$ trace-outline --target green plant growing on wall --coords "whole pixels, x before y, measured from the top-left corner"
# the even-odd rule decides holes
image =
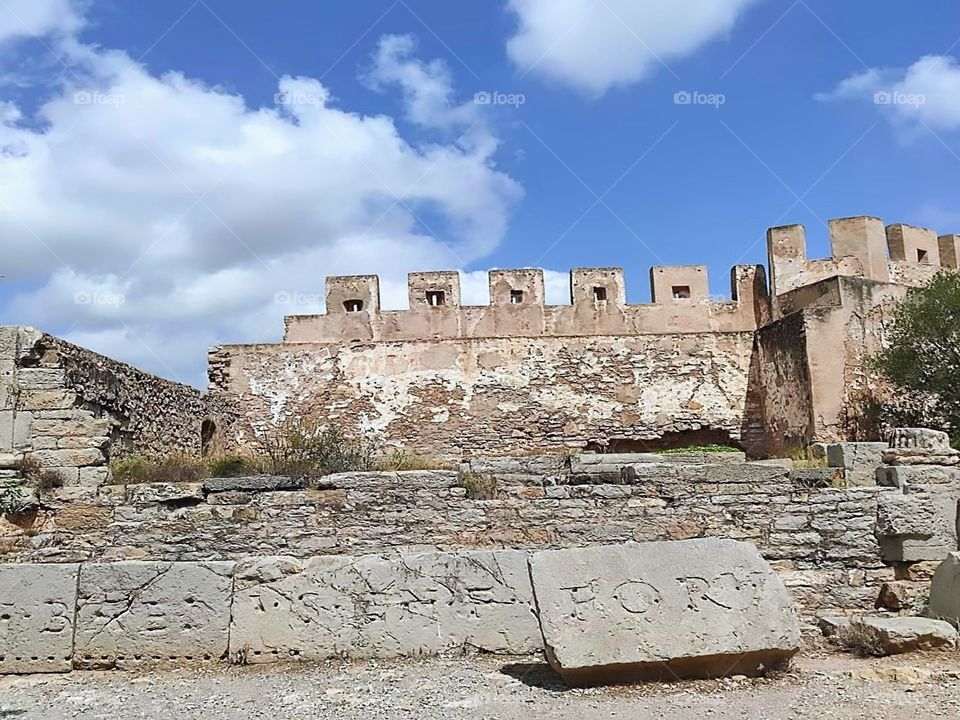
[[[893,384],[909,394],[891,405],[887,414],[902,424],[946,425],[951,433],[954,446],[960,445],[960,273],[943,271],[937,274],[925,287],[912,289],[895,309],[888,345],[874,360],[874,366]]]
[[[265,465],[269,473],[275,475],[291,475],[307,477],[319,477],[335,473],[372,470],[375,464],[376,446],[371,442],[361,437],[347,437],[335,424],[325,427],[312,418],[294,418],[284,424],[262,440],[262,449],[266,459]]]

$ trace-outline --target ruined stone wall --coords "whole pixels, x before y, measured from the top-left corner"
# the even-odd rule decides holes
[[[106,464],[110,457],[135,453],[151,456],[164,456],[176,452],[200,453],[201,425],[206,416],[206,402],[200,390],[162,379],[29,327],[0,326],[0,454],[17,457],[29,454],[46,468],[55,471],[68,484],[98,485],[108,481]]]
[[[179,485],[143,485],[66,488],[43,494],[41,507],[28,514],[0,518],[0,561],[23,563],[113,562],[122,560],[183,561],[236,560],[249,555],[284,555],[305,558],[320,555],[363,555],[391,548],[428,547],[442,550],[565,547],[629,541],[718,537],[752,541],[773,565],[807,611],[830,607],[866,609],[875,600],[880,582],[893,579],[894,570],[884,566],[874,532],[879,498],[895,488],[824,488],[822,478],[760,465],[678,465],[655,462],[634,464],[630,474],[607,480],[602,472],[563,474],[563,458],[532,459],[530,467],[472,465],[470,470],[497,482],[491,499],[473,499],[456,472],[359,473],[329,476],[314,490],[290,478],[219,480]]]
[[[544,338],[501,338],[396,342],[310,343],[224,347],[211,353],[210,398],[233,411],[239,420],[221,431],[228,444],[254,443],[288,417],[307,415],[352,432],[363,430],[386,443],[440,456],[494,453],[505,454],[585,446],[655,447],[677,435],[696,441],[738,440],[743,419],[753,332],[732,333]]]

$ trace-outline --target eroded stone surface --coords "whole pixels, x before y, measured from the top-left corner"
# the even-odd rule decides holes
[[[729,540],[698,540],[605,546],[537,552],[530,559],[530,569],[548,660],[567,682],[578,686],[631,680],[757,674],[762,666],[768,668],[786,663],[800,648],[800,632],[790,596],[780,580],[751,544]]]
[[[317,557],[306,561],[289,558],[264,558],[238,564],[229,655],[235,661],[256,663],[301,658],[414,656],[470,647],[492,652],[525,653],[541,649],[542,641],[533,608],[526,552],[506,551],[372,555],[357,557]]]
[[[231,600],[233,562],[192,563],[120,562],[111,564],[84,564],[80,573],[74,665],[79,668],[125,667],[154,662],[188,662],[219,659],[226,654]]]
[[[64,672],[70,670],[73,642],[74,615],[76,603],[78,564],[60,565],[0,565],[0,673],[25,673]]]
[[[955,625],[960,625],[960,552],[949,553],[947,558],[938,568],[933,578],[930,593],[930,616],[949,621]]]
[[[957,550],[958,544],[956,523],[957,511],[957,499],[954,495],[922,492],[922,485],[909,494],[886,494],[879,498],[876,532],[880,544],[883,560],[890,562],[911,562],[935,560],[945,557],[947,553]]]
[[[958,636],[957,631],[949,623],[939,620],[915,617],[876,618],[870,617],[858,617],[851,620],[850,626],[847,632],[857,633],[863,645],[871,647],[875,652],[885,655],[889,655],[928,650],[951,650],[957,648]]]

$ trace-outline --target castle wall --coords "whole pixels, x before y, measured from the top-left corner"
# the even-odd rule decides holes
[[[289,417],[307,415],[351,433],[361,429],[388,444],[439,456],[521,452],[635,442],[634,448],[655,447],[673,434],[714,432],[718,438],[738,439],[743,419],[753,332],[660,335],[453,339],[403,342],[309,343],[223,347],[211,353],[211,398],[231,408],[239,419],[223,431],[225,444],[254,442]]]
[[[47,469],[55,471],[67,485],[97,485],[108,481],[108,458],[135,453],[160,457],[179,452],[200,453],[201,426],[206,416],[206,401],[197,389],[162,379],[28,327],[0,326],[0,453],[14,458],[28,453]]]

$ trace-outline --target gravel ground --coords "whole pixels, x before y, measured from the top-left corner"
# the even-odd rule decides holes
[[[0,718],[37,719],[81,718],[175,720],[187,718],[354,719],[385,718],[503,718],[507,719],[550,718],[612,718],[686,720],[709,718],[742,718],[770,720],[866,718],[889,720],[960,716],[960,654],[864,660],[826,653],[801,657],[791,672],[772,679],[707,681],[580,690],[566,689],[538,658],[456,657],[400,662],[335,662],[311,665],[243,667],[214,666],[175,671],[137,672],[77,672],[68,674],[0,678]]]

